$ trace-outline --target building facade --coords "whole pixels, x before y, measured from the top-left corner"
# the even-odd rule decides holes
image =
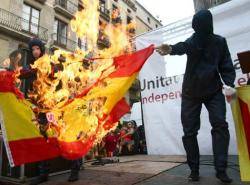
[[[0,61],[7,57],[10,52],[18,48],[19,45],[27,46],[27,42],[33,37],[37,37],[43,40],[47,45],[47,47],[52,46],[72,51],[78,46],[81,48],[85,47],[82,43],[70,29],[70,20],[74,17],[74,13],[84,7],[84,6],[80,0],[1,0],[0,7],[0,45],[3,47],[0,51]],[[112,21],[111,18],[112,11],[119,9],[121,21],[127,25],[133,21],[138,21],[138,24],[136,34],[139,34],[157,27],[161,26],[161,23],[158,21],[146,10],[138,3],[134,0],[100,0],[100,22],[108,22]],[[148,16],[148,22],[143,18]],[[100,41],[100,44],[105,44]]]
[[[136,15],[135,20],[136,18],[136,23],[137,27],[136,32],[137,35],[147,32],[151,30],[156,29],[162,26],[162,22],[157,19],[146,9],[138,2],[136,1],[137,12]]]
[[[221,4],[227,2],[231,0],[194,0],[194,4],[195,10],[196,12],[203,9],[208,9]]]

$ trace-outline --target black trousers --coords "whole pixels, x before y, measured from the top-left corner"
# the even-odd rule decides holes
[[[82,166],[83,162],[81,157],[80,159],[74,160],[71,161],[71,167],[70,168],[72,172],[78,172],[79,171],[81,166]]]
[[[226,121],[226,107],[225,98],[221,91],[220,91],[208,98],[194,99],[186,97],[182,97],[181,114],[181,118],[183,127],[184,135],[182,139],[187,156],[187,161],[189,166],[191,170],[199,170],[199,160],[200,156],[198,143],[197,139],[197,135],[200,128],[200,116],[202,104],[204,104],[209,114],[209,118],[212,128],[211,130],[215,169],[218,171],[225,171],[227,167],[227,163],[229,142],[230,137],[228,128],[228,124]]]
[[[38,166],[39,170],[38,172],[40,176],[47,176],[49,173],[49,165],[48,161],[41,161]],[[79,172],[81,167],[83,163],[83,161],[81,157],[80,159],[74,160],[71,161],[70,168],[71,172],[75,173]]]

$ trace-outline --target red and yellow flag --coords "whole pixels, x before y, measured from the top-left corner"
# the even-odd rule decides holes
[[[245,86],[241,87],[237,87],[237,99],[232,104],[232,110],[235,123],[235,127],[237,139],[239,158],[240,172],[242,181],[250,181],[250,86]]]
[[[35,119],[31,103],[23,98],[22,94],[14,86],[14,73],[5,71],[0,72],[0,120],[6,148],[8,156],[11,166],[15,166],[28,163],[53,158],[58,156],[62,156],[68,159],[78,159],[87,153],[98,139],[103,136],[111,129],[115,127],[117,122],[123,115],[129,111],[129,107],[123,97],[132,84],[146,60],[150,57],[154,50],[154,45],[131,54],[120,56],[113,59],[113,64],[115,67],[115,71],[99,81],[86,91],[63,106],[54,110],[50,113],[61,121],[55,127],[61,131],[55,135],[55,128],[48,129],[48,139],[44,138],[40,133],[38,126],[33,120]],[[99,117],[91,115],[79,110],[84,108],[91,100],[105,97],[105,102],[102,108],[102,115]]]

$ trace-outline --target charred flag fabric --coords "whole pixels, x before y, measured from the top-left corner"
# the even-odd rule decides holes
[[[47,137],[44,137],[39,129],[39,125],[35,123],[34,109],[32,103],[27,99],[25,99],[21,92],[15,87],[15,73],[10,71],[0,71],[0,120],[6,149],[9,161],[11,166],[17,166],[23,164],[49,159],[59,156],[63,156],[67,159],[77,159],[87,154],[94,144],[98,142],[108,131],[114,128],[119,120],[125,113],[129,112],[130,108],[123,97],[129,89],[146,60],[150,57],[154,50],[154,45],[149,46],[149,47],[131,54],[124,55],[113,58],[113,63],[115,70],[109,75],[95,83],[92,87],[85,91],[68,103],[46,114],[48,121],[52,123],[46,131]],[[106,102],[101,106],[102,114],[99,116],[95,116],[87,112],[86,105],[96,100]],[[93,110],[87,111],[96,111],[92,105]],[[54,120],[61,120],[57,122]]]

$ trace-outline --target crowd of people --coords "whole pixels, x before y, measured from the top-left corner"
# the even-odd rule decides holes
[[[102,144],[102,149],[104,149],[107,157],[119,156],[124,155],[141,154],[145,154],[146,152],[146,144],[145,137],[144,128],[142,125],[138,127],[135,121],[130,121],[119,125],[117,129],[108,133],[104,138]]]
[[[134,121],[130,121],[128,122],[119,123],[119,124],[116,129],[111,131],[102,139],[101,143],[92,148],[92,150],[86,156],[87,160],[100,157],[100,158],[109,157],[109,158],[127,155],[146,154],[147,152],[146,142],[145,135],[144,127],[143,125],[137,126],[136,122]]]

